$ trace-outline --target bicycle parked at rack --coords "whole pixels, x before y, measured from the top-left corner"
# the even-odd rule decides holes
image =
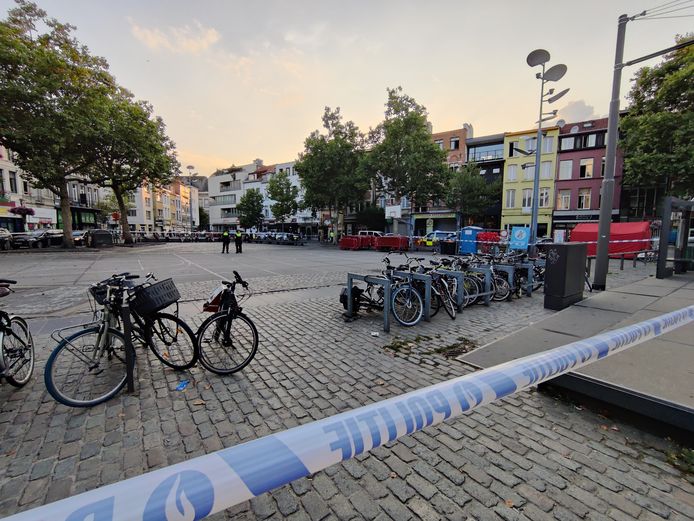
[[[106,401],[114,396],[124,387],[127,377],[126,352],[127,341],[121,329],[123,320],[122,305],[126,298],[129,304],[132,327],[131,340],[138,341],[149,348],[162,363],[177,370],[189,368],[196,363],[198,356],[195,335],[187,324],[175,315],[160,311],[175,302],[181,297],[171,279],[153,283],[154,277],[150,272],[142,285],[133,285],[133,280],[140,277],[126,272],[114,276],[90,287],[89,294],[101,308],[94,307],[94,321],[54,331],[52,337],[58,343],[48,359],[44,374],[46,386],[52,397],[62,404],[74,407],[89,407]],[[76,328],[81,329],[65,337],[61,333]]]
[[[258,332],[253,322],[243,311],[239,304],[251,296],[250,290],[237,298],[236,291],[237,285],[241,285],[244,289],[249,290],[249,284],[241,278],[238,272],[234,271],[235,281],[221,281],[220,285],[212,293],[207,301],[203,306],[203,311],[215,313],[203,322],[197,332],[197,347],[201,364],[207,369],[217,374],[224,375],[235,373],[248,365],[256,354],[259,342]]]
[[[35,362],[34,343],[26,321],[21,317],[9,314],[0,309],[0,375],[11,385],[15,387],[23,387],[31,378]],[[0,298],[7,296],[12,292],[10,286],[16,284],[16,280],[0,279]]]

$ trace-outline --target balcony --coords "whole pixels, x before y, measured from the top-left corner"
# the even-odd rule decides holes
[[[498,150],[484,151],[478,151],[470,150],[468,154],[468,162],[474,162],[479,163],[489,161],[500,160],[504,160],[504,152],[502,148]]]

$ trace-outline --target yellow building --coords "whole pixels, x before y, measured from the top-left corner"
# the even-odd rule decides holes
[[[537,129],[519,132],[507,133],[504,138],[504,157],[503,194],[501,224],[501,229],[509,229],[514,226],[529,226],[531,222],[531,214],[535,166],[537,134]],[[537,237],[550,236],[552,219],[557,151],[559,131],[558,127],[543,128],[542,150],[539,177],[538,222]]]

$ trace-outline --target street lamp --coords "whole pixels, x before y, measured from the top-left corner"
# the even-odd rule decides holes
[[[530,242],[531,254],[535,255],[536,249],[538,220],[539,198],[539,179],[541,160],[542,132],[542,123],[554,119],[557,114],[557,109],[547,113],[543,112],[543,102],[551,104],[564,96],[569,90],[568,88],[554,95],[554,89],[545,90],[545,83],[559,80],[567,73],[567,66],[563,64],[555,65],[546,70],[546,64],[550,59],[550,53],[543,49],[538,49],[531,52],[526,58],[527,64],[531,67],[542,65],[542,72],[536,74],[536,78],[541,80],[541,91],[538,124],[536,143],[531,216]]]
[[[189,165],[186,167],[189,173],[188,180],[189,178],[189,204],[190,222],[191,240],[192,242],[193,226],[193,215],[192,192],[192,172],[194,169],[194,165]]]

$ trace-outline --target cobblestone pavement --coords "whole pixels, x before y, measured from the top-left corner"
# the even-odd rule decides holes
[[[345,324],[331,274],[310,273],[286,284],[296,288],[326,285],[325,291],[293,290],[275,303],[247,307],[260,332],[261,348],[253,363],[240,374],[221,378],[196,368],[180,374],[163,368],[149,353],[138,352],[139,394],[121,394],[108,403],[83,411],[55,404],[43,387],[42,370],[48,351],[41,350],[34,380],[23,390],[0,389],[0,517],[284,429],[467,373],[470,369],[444,353],[468,345],[468,340],[481,345],[551,313],[542,308],[541,295],[467,310],[453,322],[445,314],[411,330],[394,326],[390,335],[383,334],[377,314]],[[577,520],[669,519],[675,521],[694,518],[694,478],[683,475],[667,461],[675,447],[671,442],[533,390],[511,397],[305,478],[212,517],[216,519],[378,519]],[[202,284],[182,288],[189,300],[203,299],[209,288]],[[651,267],[639,272],[630,270],[614,275],[624,282],[644,276]],[[270,276],[253,280],[255,287],[281,289]],[[182,379],[192,380],[185,392],[174,389]],[[197,304],[190,303],[184,313],[192,312]],[[203,317],[189,317],[196,326]]]

